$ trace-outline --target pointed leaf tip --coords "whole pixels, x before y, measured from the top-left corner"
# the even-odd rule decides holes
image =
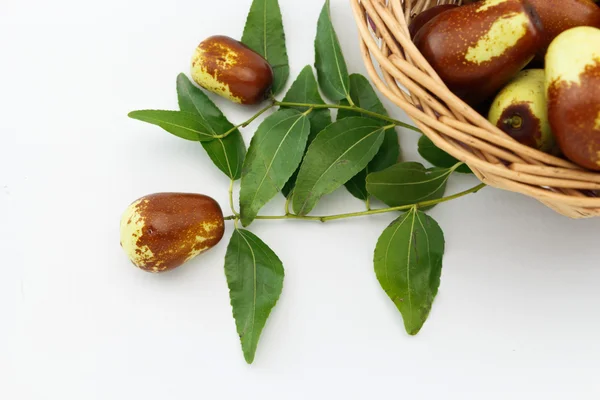
[[[439,288],[445,244],[443,233],[436,220],[414,208],[401,216],[386,228],[378,240],[374,255],[374,267],[377,278],[386,293],[394,303],[402,315],[406,331],[410,335],[418,334],[428,317]]]
[[[350,96],[349,85],[350,87],[349,76],[346,63],[343,55],[340,44],[331,19],[330,10],[330,2],[327,0],[324,5],[318,20],[315,42],[315,66],[317,70],[318,80],[320,87],[328,98],[334,101],[339,101]]]
[[[159,110],[138,110],[129,113],[129,117],[138,120],[159,126],[168,132],[183,139],[194,141],[211,141],[215,139],[214,134],[204,120],[193,113],[181,111]]]
[[[229,289],[232,309],[245,360],[250,364],[254,361],[259,339],[271,311],[277,303],[283,288],[284,273],[283,264],[274,252],[259,238],[251,232],[241,229],[236,229],[231,238],[225,257],[225,272]]]
[[[242,38],[242,42],[256,52],[262,55],[269,63],[273,67],[274,79],[272,91],[275,96],[284,88],[289,76],[289,64],[284,30],[281,12],[278,0],[253,0],[246,22]]]

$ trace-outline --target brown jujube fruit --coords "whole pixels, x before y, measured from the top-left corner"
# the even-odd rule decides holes
[[[412,21],[409,26],[409,32],[412,39],[424,25],[440,14],[451,9],[459,7],[455,4],[445,4],[432,7],[418,14]]]
[[[526,103],[522,103],[509,106],[500,116],[497,126],[502,130],[521,143],[533,148],[537,148],[537,143],[540,139],[541,135],[541,129],[539,120],[535,117]],[[514,118],[516,114],[517,119]]]
[[[550,44],[546,57],[546,80],[549,122],[563,154],[573,162],[588,169],[600,171],[600,29],[589,27],[576,27],[562,33]]]
[[[423,26],[414,38],[415,44],[452,92],[469,104],[474,106],[490,98],[530,62],[543,43],[543,29],[535,10],[522,0],[487,0],[445,11]]]
[[[561,149],[568,158],[579,165],[592,170],[600,170],[600,122],[600,74],[600,62],[587,68],[581,76],[581,86],[587,89],[583,90],[567,83],[554,83],[548,92],[549,112],[549,119]]]
[[[582,26],[590,26],[600,28],[600,7],[591,0],[527,0],[535,9],[541,20],[544,30],[544,36],[543,45],[536,55],[535,62],[539,65],[543,65],[544,58],[549,45],[559,34],[571,28]]]
[[[256,104],[264,100],[270,92],[273,84],[273,70],[267,61],[259,54],[255,52],[241,42],[225,36],[212,36],[200,43],[196,50],[192,59],[192,70],[191,75],[195,82],[206,89],[237,103],[246,104]]]
[[[143,197],[130,205],[124,214],[121,221],[121,245],[134,265],[148,272],[161,272],[171,270],[215,246],[222,239],[224,232],[224,220],[220,206],[215,200],[207,196],[199,194],[175,193],[158,193]]]

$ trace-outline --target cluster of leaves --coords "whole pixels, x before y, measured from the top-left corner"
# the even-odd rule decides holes
[[[239,216],[235,215],[236,227],[226,252],[225,269],[235,321],[246,361],[253,362],[261,332],[282,291],[284,275],[283,264],[274,252],[256,235],[237,226],[237,219],[246,228],[255,220],[263,206],[281,192],[292,206],[295,218],[309,214],[322,197],[344,186],[354,197],[368,202],[372,196],[391,207],[407,206],[407,211],[391,223],[382,233],[375,250],[374,265],[377,278],[402,315],[407,332],[412,335],[418,333],[426,320],[439,287],[445,239],[439,225],[416,204],[443,198],[449,175],[455,172],[469,172],[468,168],[439,149],[424,135],[419,142],[419,153],[437,167],[428,169],[418,162],[401,162],[396,127],[367,79],[363,75],[349,73],[330,15],[329,0],[327,0],[319,17],[315,42],[315,59],[316,79],[312,66],[305,66],[280,102],[274,101],[271,106],[280,108],[267,117],[255,131],[247,151],[238,126],[232,124],[202,90],[195,87],[183,73],[176,79],[180,111],[145,110],[130,112],[130,117],[157,125],[180,138],[200,142],[216,166],[232,180],[241,179]],[[241,41],[265,57],[274,68],[273,97],[284,88],[289,75],[288,58],[281,14],[277,0],[254,0]],[[335,122],[329,108],[339,108]],[[320,93],[334,103],[326,104]]]

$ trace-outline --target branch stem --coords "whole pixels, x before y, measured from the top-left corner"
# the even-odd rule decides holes
[[[284,107],[307,107],[315,109],[339,109],[353,111],[389,122],[396,126],[400,126],[417,132],[422,133],[421,130],[416,127],[382,114],[377,113],[352,105],[328,104],[317,104],[301,103],[285,102],[275,101],[273,105]]]
[[[315,104],[305,103],[281,102],[272,98],[268,105],[261,109],[253,116],[244,122],[233,127],[222,134],[214,136],[215,139],[222,139],[228,136],[239,128],[243,128],[248,126],[263,114],[274,107],[304,107],[308,108],[306,115],[316,109],[340,109],[352,111],[383,120],[391,123],[390,128],[394,126],[399,126],[421,133],[421,130],[414,126],[395,119],[388,116],[370,111],[359,107],[350,102],[350,105],[332,104]]]
[[[231,179],[230,181],[229,192],[229,198],[230,208],[232,212],[235,220],[239,219],[239,215],[236,210],[235,208],[233,196],[234,180],[235,179]]]
[[[246,127],[263,114],[275,106],[275,102],[271,102],[271,103],[260,110],[253,116],[251,118],[244,122],[235,126],[224,133],[220,135],[215,136],[216,139],[221,139],[226,137],[237,129]]]
[[[482,183],[465,191],[439,199],[426,201],[414,204],[402,206],[379,209],[369,210],[360,212],[340,214],[327,216],[303,216],[292,214],[288,214],[280,216],[257,216],[255,220],[284,220],[289,219],[311,221],[326,222],[336,220],[380,214],[391,212],[404,211],[408,210],[414,207],[419,208],[428,207],[453,200],[477,192],[485,187],[486,185]],[[237,220],[239,216],[227,216],[224,220]]]

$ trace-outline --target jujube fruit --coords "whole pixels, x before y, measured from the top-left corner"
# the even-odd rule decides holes
[[[600,8],[591,0],[527,0],[535,9],[539,16],[544,29],[544,42],[536,57],[536,61],[543,62],[548,47],[553,40],[561,33],[574,27],[583,26],[591,26],[600,28]]]
[[[543,43],[543,29],[534,9],[521,0],[486,0],[445,11],[423,26],[415,36],[414,41],[419,50],[436,71],[451,91],[470,105],[477,105],[492,96],[530,62]]]
[[[441,5],[437,5],[419,13],[412,21],[409,26],[409,32],[412,39],[424,25],[429,22],[435,17],[444,12],[460,6],[454,4],[445,4]]]
[[[545,85],[545,74],[543,69],[532,69],[521,72],[501,90],[494,100],[488,116],[489,121],[521,143],[547,153],[556,153],[556,143],[549,124],[548,118]]]
[[[550,44],[546,57],[546,82],[549,120],[551,128],[564,155],[572,161],[584,167],[594,170],[600,170],[600,29],[589,27],[576,27],[562,33]]]
[[[151,272],[161,272],[173,269],[215,246],[222,239],[224,232],[224,221],[221,208],[215,200],[205,195],[180,193],[157,193],[140,198],[129,206],[121,218],[120,233],[121,245],[133,264],[143,270]]]
[[[234,102],[244,104],[256,104],[264,100],[271,90],[273,83],[273,70],[267,61],[259,54],[255,52],[241,42],[225,36],[212,36],[200,43],[193,54],[191,73],[193,80],[202,87]]]

